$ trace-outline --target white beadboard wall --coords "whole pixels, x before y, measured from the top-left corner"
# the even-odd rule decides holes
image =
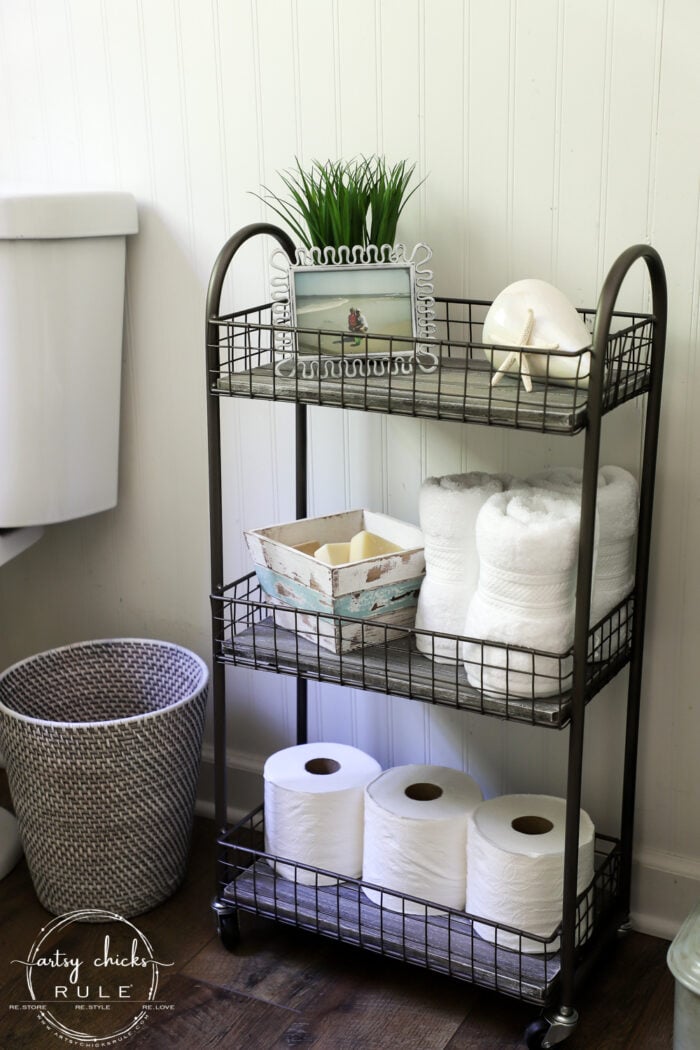
[[[490,297],[519,276],[538,276],[556,284],[578,305],[594,304],[608,266],[628,244],[648,240],[660,250],[669,274],[670,320],[646,652],[637,821],[636,922],[646,930],[671,935],[700,892],[699,725],[695,661],[700,615],[699,568],[700,375],[696,366],[699,297],[700,137],[691,130],[700,105],[700,5],[691,0],[123,0],[0,0],[0,173],[3,183],[130,190],[138,200],[141,230],[128,244],[120,504],[108,513],[50,528],[39,544],[0,570],[0,667],[42,648],[91,637],[142,635],[172,639],[208,656],[208,540],[203,336],[205,291],[214,257],[228,236],[243,224],[271,216],[252,193],[294,161],[382,152],[390,159],[411,158],[426,181],[405,210],[400,239],[433,246],[436,288],[444,294]],[[310,411],[310,512],[316,514],[363,504],[415,522],[419,484],[426,475],[478,469],[524,473],[546,465],[579,461],[581,442],[320,409]],[[464,767],[478,779],[487,795],[515,790],[563,793],[568,735],[509,725],[383,696],[310,685],[311,738],[344,740],[371,751],[384,765],[421,761]],[[241,530],[293,517],[293,409],[233,400],[224,404],[227,576],[249,570]],[[261,764],[267,752],[294,742],[294,680],[241,670],[228,673],[233,807],[258,802]],[[589,708],[583,801],[601,830],[617,833],[626,676],[620,677]],[[639,470],[641,407],[630,404],[605,421],[603,460]],[[269,245],[254,244],[237,264],[227,300],[241,307],[267,297]],[[649,298],[641,265],[624,287],[624,306],[648,306]],[[207,732],[200,804],[211,802],[211,737]]]

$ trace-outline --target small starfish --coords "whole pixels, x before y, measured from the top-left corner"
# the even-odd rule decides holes
[[[530,364],[526,350],[553,350],[558,348],[559,343],[547,343],[540,341],[531,341],[535,322],[534,311],[528,308],[524,327],[517,344],[522,349],[518,351],[512,350],[503,361],[492,378],[491,385],[496,386],[501,380],[505,374],[518,364],[521,378],[526,391],[531,392],[532,388],[531,371]]]

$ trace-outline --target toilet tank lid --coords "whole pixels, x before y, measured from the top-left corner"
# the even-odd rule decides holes
[[[130,193],[105,191],[61,192],[6,191],[0,186],[0,239],[55,239],[127,235],[138,232],[138,219],[136,201]]]

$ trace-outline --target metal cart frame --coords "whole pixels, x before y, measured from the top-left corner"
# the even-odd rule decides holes
[[[547,977],[553,942],[543,942],[545,986],[542,1015],[529,1026],[524,1038],[529,1048],[550,1047],[566,1039],[576,1027],[575,988],[613,935],[627,923],[629,917],[636,780],[645,621],[667,310],[666,278],[660,256],[651,246],[632,246],[620,255],[606,277],[596,308],[587,390],[577,385],[566,393],[545,380],[536,412],[531,412],[518,380],[506,380],[511,402],[505,407],[494,397],[487,369],[486,384],[470,403],[465,379],[461,422],[574,433],[584,429],[581,523],[572,676],[565,700],[550,718],[554,728],[569,727],[563,902],[558,971],[552,982]],[[412,399],[390,385],[385,399],[353,390],[342,380],[330,398],[322,379],[304,386],[295,376],[282,382],[269,366],[274,354],[274,325],[265,319],[266,306],[220,317],[223,284],[238,250],[253,237],[270,236],[294,261],[295,245],[282,229],[261,222],[242,229],[223,246],[212,272],[206,305],[207,395],[210,501],[215,787],[215,812],[218,834],[217,892],[213,904],[222,941],[229,948],[238,940],[237,911],[243,908],[446,972],[536,1002],[522,984],[482,977],[476,965],[472,932],[471,967],[435,961],[431,956],[413,958],[406,934],[400,947],[381,929],[376,944],[366,933],[359,918],[359,933],[342,935],[341,922],[322,928],[317,887],[305,918],[297,903],[285,911],[273,873],[272,897],[263,905],[259,881],[249,898],[237,895],[236,882],[259,861],[271,860],[259,846],[263,818],[254,814],[234,830],[227,821],[225,666],[232,662],[297,675],[297,742],[307,741],[307,678],[360,685],[370,680],[361,655],[361,672],[313,659],[304,664],[297,640],[283,660],[273,606],[247,584],[242,594],[224,583],[220,411],[221,397],[228,395],[290,401],[296,404],[296,518],[307,516],[307,404],[324,404],[437,418],[461,418],[439,386],[427,408],[415,378]],[[644,437],[635,584],[632,592],[614,613],[631,625],[629,642],[621,653],[595,674],[591,672],[589,621],[601,425],[604,414],[623,401],[647,394]],[[586,703],[628,662],[629,671],[620,840],[593,887],[602,913],[590,944],[582,950],[580,933],[587,897],[577,893],[578,835]],[[481,346],[473,337],[473,310],[488,303],[466,300],[438,300],[444,303],[446,337],[431,347],[446,364],[455,347],[467,347],[464,368],[480,379],[472,350]],[[620,288],[631,266],[642,258],[647,266],[652,298],[652,315],[619,314],[614,310]],[[484,698],[460,693],[443,702],[507,718],[524,716],[515,702],[495,712]],[[410,631],[406,631],[410,674],[398,694],[440,703],[438,684],[434,677],[422,696],[416,672],[411,679]],[[611,350],[615,317],[628,320],[621,351]],[[571,410],[562,425],[551,423],[558,400],[568,400]],[[456,935],[463,917],[446,914],[448,937]],[[261,644],[263,625],[272,621],[272,651]],[[536,723],[545,717],[534,706],[524,719]],[[386,667],[384,692],[392,692],[392,673]],[[467,338],[455,341],[454,330],[460,323]],[[434,932],[425,927],[426,946]],[[342,892],[353,893],[352,879]]]

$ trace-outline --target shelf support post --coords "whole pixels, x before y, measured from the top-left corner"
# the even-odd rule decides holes
[[[580,533],[574,631],[572,696],[567,775],[561,945],[561,1011],[573,1010],[576,945],[579,836],[586,693],[586,672],[595,530],[605,356],[609,325],[600,322],[599,304],[592,344],[588,394],[588,414],[585,438],[581,494]],[[580,581],[588,581],[588,586],[581,586]]]
[[[629,676],[623,787],[621,814],[621,853],[620,896],[625,917],[630,911],[633,833],[634,828],[641,689],[653,509],[667,318],[667,289],[664,269],[660,256],[648,246],[644,254],[650,277],[654,326],[652,345],[649,392],[647,398],[642,465],[634,596],[633,626]]]
[[[634,604],[634,624],[628,694],[621,834],[620,903],[629,912],[633,827],[642,661],[657,439],[658,435],[667,307],[664,269],[658,253],[649,245],[639,244],[629,248],[619,256],[607,275],[598,302],[593,340],[582,485],[581,530],[578,570],[578,581],[592,579],[597,482],[605,373],[605,351],[617,297],[622,283],[633,263],[643,257],[648,268],[652,291],[654,325],[642,471]],[[568,769],[561,949],[561,998],[564,1008],[572,1007],[575,977],[578,849],[585,712],[587,650],[591,592],[589,587],[577,587],[574,645],[574,669]]]
[[[297,404],[295,410],[295,477],[296,499],[296,519],[307,517],[307,462],[308,442],[307,409],[306,405]],[[298,677],[296,683],[296,743],[301,744],[308,742],[308,684],[306,679]]]
[[[252,236],[265,235],[274,237],[292,261],[295,257],[294,241],[281,229],[268,223],[254,223],[242,228],[225,243],[216,260],[211,274],[206,301],[206,391],[209,479],[210,553],[211,598],[219,598],[225,590],[224,579],[220,410],[220,399],[214,395],[213,386],[220,371],[220,330],[216,319],[220,313],[223,285],[231,264],[237,252]],[[227,732],[225,683],[225,667],[216,659],[220,654],[220,624],[212,602],[213,673],[212,678],[212,697],[214,724],[214,766],[215,820],[219,834],[225,833],[227,826],[227,779],[226,756]],[[217,894],[221,883],[222,869],[221,852],[217,869]]]

